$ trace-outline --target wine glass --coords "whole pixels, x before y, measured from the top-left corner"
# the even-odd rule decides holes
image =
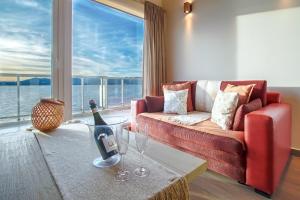
[[[148,141],[149,136],[148,135],[148,126],[147,124],[142,128],[141,126],[137,125],[137,127],[135,137],[136,145],[137,149],[140,154],[140,167],[139,167],[134,170],[134,174],[139,177],[145,177],[149,175],[150,173],[149,169],[148,169],[145,167],[143,167],[143,160],[144,154]]]
[[[124,168],[124,157],[128,149],[129,139],[129,130],[127,126],[126,128],[121,125],[120,125],[116,127],[116,140],[118,148],[118,151],[121,157],[121,168],[117,173],[115,177],[116,181],[120,181],[123,182],[128,180],[129,176],[129,171]]]

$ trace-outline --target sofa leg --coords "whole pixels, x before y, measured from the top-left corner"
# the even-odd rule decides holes
[[[255,188],[255,191],[256,193],[261,195],[267,198],[271,199],[272,195],[269,194],[260,190]]]
[[[241,181],[238,181],[238,183],[242,185],[246,185],[246,183]]]

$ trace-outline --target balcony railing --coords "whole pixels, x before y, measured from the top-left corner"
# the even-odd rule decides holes
[[[142,77],[118,77],[96,76],[73,76],[72,79],[73,82],[72,87],[72,110],[73,114],[80,114],[89,111],[88,99],[94,99],[98,102],[99,108],[104,109],[115,107],[123,107],[129,105],[131,99],[140,98],[142,95]],[[32,107],[38,102],[40,98],[51,97],[51,78],[49,75],[33,74],[8,74],[0,73],[0,120],[13,119],[20,121],[24,118],[30,116]]]

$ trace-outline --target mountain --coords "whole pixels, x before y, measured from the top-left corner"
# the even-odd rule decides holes
[[[16,82],[8,81],[0,81],[0,86],[9,86],[14,85],[14,86],[18,84]]]
[[[31,78],[33,79],[29,79],[21,81],[20,85],[21,84],[22,85],[49,85],[51,84],[51,80],[47,78]]]
[[[29,79],[21,81],[20,80],[20,85],[49,85],[51,84],[51,80],[48,78],[31,78],[33,79]],[[100,85],[101,82],[99,78],[85,78],[84,80],[84,84],[87,85]],[[142,84],[142,79],[124,79],[124,84],[127,85],[138,85]],[[121,79],[108,79],[107,84],[110,85],[120,85],[121,83]],[[17,82],[15,81],[0,81],[0,86],[6,86],[17,85]],[[79,78],[73,78],[72,80],[72,84],[75,85],[81,85],[81,79]]]

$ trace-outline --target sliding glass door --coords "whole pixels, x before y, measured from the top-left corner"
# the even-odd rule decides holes
[[[143,34],[144,30],[143,19],[115,9],[91,0],[73,0],[73,55],[72,60],[73,88],[72,107],[73,113],[85,112],[89,110],[88,103],[88,99],[94,99],[98,102],[99,106],[104,108],[128,105],[133,98],[140,98],[142,95],[142,66]]]
[[[21,0],[17,1],[11,0],[1,0],[0,15],[0,123],[10,121],[19,121],[30,118],[31,108],[42,98],[53,97],[65,100],[65,119],[70,119],[72,113],[82,113],[89,110],[88,99],[95,99],[101,108],[108,108],[129,105],[131,99],[142,97],[142,65],[144,24],[143,19],[110,7],[93,0]]]

